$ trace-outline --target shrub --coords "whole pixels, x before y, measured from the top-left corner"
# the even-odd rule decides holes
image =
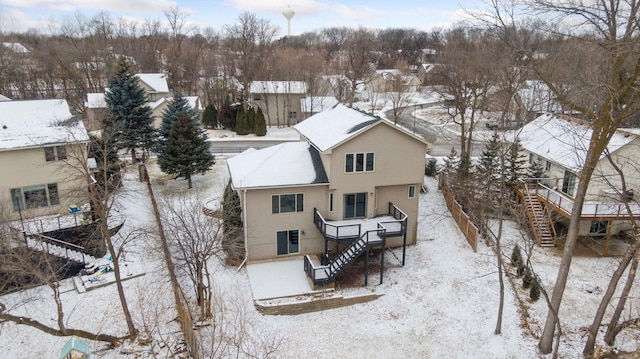
[[[426,164],[425,167],[425,175],[431,177],[435,177],[433,176],[437,175],[438,170],[437,169],[437,164],[435,159],[428,159]]]
[[[520,248],[518,244],[516,244],[513,249],[511,255],[511,264],[514,266],[519,267],[519,265],[523,263],[523,260]]]
[[[529,269],[530,268],[526,268],[524,273],[522,281],[523,281],[523,287],[525,288],[529,288],[534,278],[533,277]]]
[[[517,271],[517,275],[518,277],[522,277],[524,275],[526,268],[524,264],[520,262],[521,263],[518,263]]]
[[[532,301],[537,301],[540,297],[541,292],[540,289],[540,285],[537,280],[534,277],[531,282],[529,292],[529,296]]]

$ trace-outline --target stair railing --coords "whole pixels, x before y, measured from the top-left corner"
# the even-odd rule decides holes
[[[44,243],[46,248],[46,253],[53,255],[60,256],[51,252],[50,245],[54,245],[62,248],[65,250],[65,254],[64,258],[71,260],[75,260],[69,255],[69,250],[75,251],[82,255],[82,261],[85,265],[87,263],[85,251],[85,247],[71,243],[63,241],[41,234],[36,234],[32,236],[41,243]],[[27,235],[25,233],[25,244],[29,247],[27,239]]]

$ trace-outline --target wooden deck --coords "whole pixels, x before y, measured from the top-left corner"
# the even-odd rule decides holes
[[[636,203],[604,203],[589,201],[583,204],[581,215],[581,219],[592,220],[622,220],[629,219],[640,216],[640,204]],[[529,193],[534,194],[544,203],[566,218],[570,218],[574,204],[573,198],[562,192],[551,189],[542,184],[528,184],[527,186]]]

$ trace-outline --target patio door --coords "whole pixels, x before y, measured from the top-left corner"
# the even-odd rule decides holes
[[[562,192],[563,192],[571,196],[573,196],[575,187],[576,179],[576,175],[570,172],[565,170],[562,187]]]
[[[367,210],[366,205],[367,194],[365,191],[364,193],[346,194],[344,196],[344,219],[358,218],[362,218],[366,217]]]

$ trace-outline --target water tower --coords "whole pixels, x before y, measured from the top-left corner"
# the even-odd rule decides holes
[[[287,10],[286,8],[283,12],[283,16],[287,19],[288,27],[288,31],[287,35],[288,37],[291,36],[290,26],[290,22],[293,17],[295,14],[295,13],[291,8],[290,6],[287,6]]]

